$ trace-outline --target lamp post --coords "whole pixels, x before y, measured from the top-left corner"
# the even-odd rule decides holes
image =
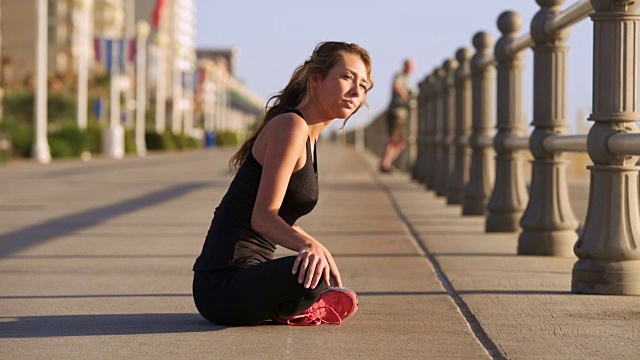
[[[103,151],[106,156],[116,159],[120,159],[124,157],[124,129],[120,121],[121,112],[120,99],[120,91],[123,86],[121,77],[113,70],[112,71],[110,85],[110,123],[104,133],[103,142]],[[115,62],[118,56],[113,56],[112,70],[116,65]]]
[[[160,31],[157,36],[158,49],[157,54],[157,65],[156,88],[156,132],[160,134],[164,133],[166,126],[166,48],[168,41],[167,35]]]
[[[140,156],[144,156],[147,152],[145,140],[145,124],[146,102],[146,43],[150,30],[149,24],[143,20],[138,21],[136,29],[137,33],[137,42],[136,47],[137,51],[136,62],[136,121],[135,134],[137,154]]]
[[[51,162],[50,150],[47,138],[47,39],[47,30],[48,0],[36,0],[37,14],[37,30],[36,53],[36,90],[35,113],[35,140],[32,149],[33,158],[37,161],[44,164]]]
[[[121,112],[120,95],[122,90],[128,87],[128,78],[119,75],[122,70],[120,67],[121,47],[117,45],[115,39],[121,38],[125,15],[120,2],[101,2],[101,7],[98,8],[96,14],[100,13],[101,17],[96,17],[95,26],[107,38],[113,39],[111,43],[113,47],[112,56],[105,60],[109,62],[110,76],[110,116],[109,125],[105,130],[103,134],[103,152],[106,156],[111,158],[120,159],[124,157],[125,150],[124,145],[124,129],[121,123]]]
[[[189,136],[194,136],[194,75],[195,75],[194,71],[190,68],[185,74],[185,84],[186,89],[184,98],[183,103],[185,107],[184,116],[184,133]]]
[[[90,8],[92,0],[76,0],[76,4],[78,11],[78,35],[77,39],[78,49],[77,57],[78,61],[78,67],[77,71],[78,77],[77,90],[77,123],[79,128],[83,130],[87,128],[88,98],[88,53],[89,43],[88,31],[90,20]]]
[[[172,132],[177,135],[181,133],[183,126],[182,122],[184,93],[182,84],[183,70],[181,55],[178,49],[178,54],[177,54],[174,46],[173,72],[172,101]]]

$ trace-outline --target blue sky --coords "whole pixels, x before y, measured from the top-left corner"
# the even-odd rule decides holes
[[[532,16],[540,9],[534,0],[493,0],[489,1],[467,0],[450,1],[398,0],[392,1],[358,0],[347,1],[339,0],[308,1],[280,0],[242,0],[224,1],[196,0],[197,9],[196,42],[198,47],[236,47],[239,51],[236,74],[248,87],[266,99],[285,86],[293,70],[308,57],[317,43],[328,40],[356,42],[370,51],[373,61],[373,75],[376,85],[368,96],[371,112],[361,111],[354,116],[354,123],[365,123],[385,109],[389,101],[392,74],[400,69],[403,58],[410,57],[416,60],[417,66],[411,80],[415,85],[461,47],[472,48],[471,39],[477,31],[489,31],[496,41],[500,35],[495,20],[503,11],[510,10],[518,12],[524,20],[521,33],[527,33]],[[568,43],[571,48],[569,54],[567,119],[573,124],[577,111],[582,110],[588,117],[591,103],[592,25],[590,19],[586,19],[572,28]],[[532,84],[532,52],[527,50],[524,91],[525,115],[527,122],[531,122]],[[577,1],[568,1],[561,7],[566,8]]]

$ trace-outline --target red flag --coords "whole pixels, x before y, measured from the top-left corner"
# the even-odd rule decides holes
[[[98,60],[96,61],[101,62],[102,60],[102,42],[100,38],[96,37],[94,37],[94,50],[95,60]]]
[[[127,58],[129,62],[135,62],[135,61],[137,54],[137,42],[135,38],[131,38],[133,39],[129,39],[128,50],[128,54]]]
[[[154,28],[158,29],[160,24],[160,20],[163,12],[165,8],[165,1],[163,0],[157,0],[152,13],[152,24]]]

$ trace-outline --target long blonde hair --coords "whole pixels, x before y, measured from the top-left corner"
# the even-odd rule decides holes
[[[250,152],[257,137],[268,122],[276,116],[282,113],[288,108],[294,108],[303,106],[308,102],[311,84],[310,79],[312,75],[319,75],[323,80],[328,73],[345,54],[352,54],[360,57],[366,68],[369,85],[365,92],[363,101],[353,113],[357,112],[362,105],[368,106],[366,99],[366,94],[373,86],[373,79],[371,75],[371,59],[368,51],[354,43],[336,42],[322,42],[316,46],[310,58],[295,69],[286,87],[267,101],[264,118],[261,124],[253,134],[245,141],[237,152],[230,158],[229,165],[232,169],[238,168],[245,160]],[[348,118],[343,121],[346,124]]]

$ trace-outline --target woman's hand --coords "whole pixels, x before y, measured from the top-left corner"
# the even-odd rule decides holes
[[[333,258],[328,249],[325,247],[321,245],[324,251],[325,255],[330,267],[330,273],[332,278],[333,278],[335,286],[340,287],[342,287],[342,283],[340,273],[336,264]]]
[[[333,277],[337,284],[341,284],[340,276],[336,264],[328,250],[317,241],[314,241],[309,243],[299,251],[293,266],[292,273],[298,275],[298,282],[302,284],[306,288],[315,288],[318,284],[322,276],[326,285],[330,287],[330,278]]]

